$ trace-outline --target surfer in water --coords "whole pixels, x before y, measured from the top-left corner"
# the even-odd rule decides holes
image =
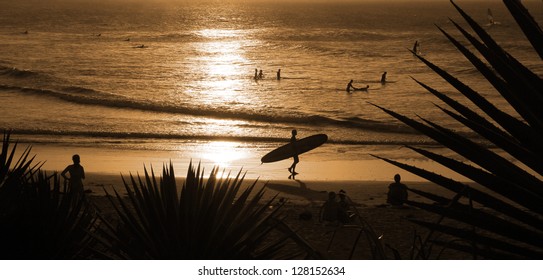
[[[277,80],[280,80],[281,78],[281,69],[278,69],[277,74]]]
[[[296,151],[296,144],[297,138],[296,140],[297,130],[295,129],[293,129],[291,133],[292,133],[292,135],[290,141],[291,144],[295,152],[296,152],[293,157],[293,162],[291,166],[288,169],[292,176],[293,175],[299,174],[295,172],[295,170],[296,166],[299,161],[299,159],[298,155]]]
[[[352,85],[353,81],[354,80],[350,80],[350,81],[347,86],[346,89],[347,92],[356,91],[368,91],[369,87],[369,85],[366,85],[366,87],[360,88],[356,88]]]
[[[263,79],[263,70],[260,70],[258,76],[259,79]]]
[[[387,73],[386,71],[382,74],[381,78],[380,82],[382,83],[380,84],[385,84],[386,82],[386,77]]]
[[[352,90],[357,90],[357,88],[356,88],[352,85],[353,81],[354,80],[349,80],[351,81],[347,84],[346,91],[349,92]]]

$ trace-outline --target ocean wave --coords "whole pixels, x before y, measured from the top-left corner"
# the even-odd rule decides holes
[[[149,142],[165,140],[192,141],[226,141],[256,143],[284,143],[288,142],[288,138],[280,137],[258,136],[208,135],[169,134],[157,133],[133,132],[88,131],[63,131],[43,130],[37,129],[35,130],[11,130],[12,134],[17,141],[23,143],[27,142],[48,144],[61,143],[69,144],[74,142],[74,138],[88,138],[89,144],[96,144],[97,142],[108,143],[130,143],[125,140],[136,140],[139,142]],[[405,139],[395,140],[368,140],[336,139],[333,137],[329,137],[327,142],[328,144],[349,145],[388,145],[405,146],[403,145],[434,146],[439,145],[435,141],[424,139],[409,140]],[[27,140],[22,136],[30,136]],[[75,141],[78,143],[85,143],[80,141]]]
[[[343,47],[339,47],[336,45],[317,44],[296,44],[291,47],[291,50],[296,51],[300,51],[309,52],[321,55],[338,57],[343,56],[347,56],[353,58],[358,58],[356,57],[365,58],[375,58],[394,57],[393,55],[382,53],[378,51],[371,49],[355,48],[351,48],[347,49]]]
[[[394,34],[374,31],[362,30],[344,29],[336,30],[338,29],[322,30],[313,30],[302,32],[298,29],[289,32],[275,33],[271,39],[274,41],[281,41],[296,42],[300,41],[307,42],[315,41],[330,42],[348,42],[350,43],[363,40],[364,41],[381,41],[395,37]]]
[[[161,104],[150,101],[142,100],[134,100],[121,96],[80,87],[65,87],[61,90],[38,89],[32,88],[4,85],[0,85],[0,89],[6,90],[17,91],[23,93],[58,98],[64,101],[85,105],[90,105],[121,109],[138,110],[149,112],[175,114],[214,118],[219,119],[230,119],[247,121],[252,122],[275,123],[281,123],[311,126],[329,126],[340,127],[387,133],[415,134],[415,131],[405,126],[354,117],[350,118],[339,118],[315,114],[306,114],[288,115],[273,111],[266,113],[262,113],[254,111],[231,110],[230,108],[196,107],[168,104]]]
[[[23,78],[40,75],[39,74],[39,73],[28,70],[24,70],[18,69],[14,67],[9,67],[1,65],[0,66],[0,75],[5,76],[7,76],[19,78]]]

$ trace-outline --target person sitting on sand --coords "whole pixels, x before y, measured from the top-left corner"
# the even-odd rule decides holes
[[[292,165],[288,168],[288,170],[292,175],[296,175],[297,174],[295,171],[296,166],[299,161],[298,153],[295,153],[293,157],[293,161]],[[294,128],[291,132],[292,136],[291,137],[290,142],[292,146],[295,151],[296,152],[296,143],[297,139],[296,140],[297,130],[295,129]]]
[[[336,200],[336,193],[334,192],[329,192],[328,195],[328,199],[323,205],[320,212],[320,221],[331,222],[337,222],[338,220],[338,214],[340,210],[340,206],[338,202]]]
[[[382,83],[380,84],[385,84],[386,82],[386,77],[387,73],[386,71],[382,74],[381,78],[380,82]]]
[[[80,155],[76,154],[72,156],[73,164],[68,166],[62,171],[61,175],[65,180],[69,182],[69,192],[78,192],[83,193],[83,184],[82,180],[85,179],[85,174],[83,166],[80,165]],[[66,176],[66,173],[69,173],[69,177]]]
[[[404,202],[408,200],[407,186],[400,182],[401,178],[399,174],[397,174],[393,177],[395,182],[390,184],[388,188],[389,188],[389,190],[387,196],[387,203],[388,203],[393,206],[402,206]]]

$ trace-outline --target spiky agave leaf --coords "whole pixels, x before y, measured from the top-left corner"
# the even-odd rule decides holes
[[[279,215],[280,206],[270,210],[270,206],[274,199],[262,203],[263,189],[254,192],[256,181],[242,190],[243,177],[241,171],[234,178],[219,176],[218,168],[213,169],[206,180],[200,165],[196,168],[190,163],[185,181],[179,192],[171,162],[169,167],[163,167],[161,176],[158,181],[152,169],[150,174],[145,168],[144,178],[131,176],[131,184],[125,183],[125,188],[129,197],[125,198],[115,191],[117,200],[114,206],[120,218],[120,225],[118,229],[110,225],[110,236],[115,240],[120,251],[118,255],[125,258],[142,259],[267,259],[285,257],[281,252],[282,245],[289,240],[299,244],[300,252],[315,257],[314,251],[307,243],[284,224]]]
[[[383,111],[432,138],[478,166],[474,166],[426,150],[408,147],[414,151],[478,183],[484,189],[477,189],[417,167],[382,158],[388,162],[431,181],[469,199],[469,205],[453,199],[447,206],[441,205],[448,200],[444,197],[417,191],[420,195],[439,203],[433,204],[410,201],[408,204],[440,215],[456,222],[449,225],[416,221],[418,224],[459,239],[464,242],[453,242],[434,240],[436,244],[471,253],[476,257],[500,259],[505,258],[540,258],[543,254],[543,207],[543,183],[540,178],[543,174],[543,155],[540,143],[543,138],[543,113],[542,79],[501,48],[486,31],[482,28],[451,0],[454,6],[479,37],[481,42],[453,21],[452,22],[492,67],[491,69],[464,46],[441,28],[442,32],[520,115],[520,120],[498,108],[469,87],[439,67],[419,56],[420,60],[442,77],[483,111],[492,121],[487,120],[456,101],[418,81],[418,83],[449,105],[454,111],[439,107],[445,113],[496,146],[499,153],[513,157],[526,166],[521,168],[491,150],[429,120],[422,118],[422,123],[381,107]],[[518,0],[504,0],[507,7],[540,55],[543,36],[540,28]]]

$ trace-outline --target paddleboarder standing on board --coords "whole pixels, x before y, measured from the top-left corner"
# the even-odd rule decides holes
[[[292,147],[296,153],[295,153],[293,157],[293,161],[292,165],[288,168],[289,172],[291,172],[292,175],[296,175],[295,168],[297,164],[299,161],[298,154],[296,151],[296,144],[297,138],[296,140],[297,130],[295,129],[292,130],[292,135],[290,141]]]

